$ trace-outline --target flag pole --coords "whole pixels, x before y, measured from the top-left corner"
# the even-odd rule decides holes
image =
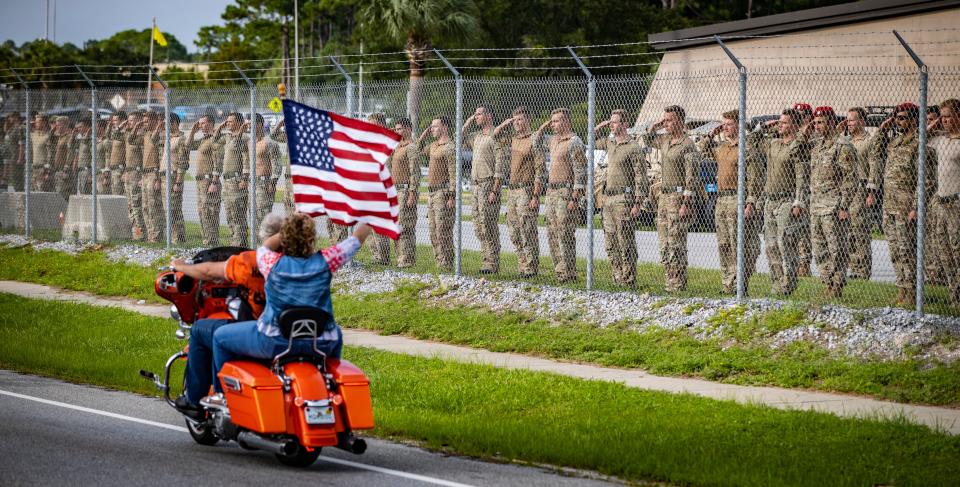
[[[152,78],[153,66],[154,44],[154,34],[156,30],[156,24],[155,17],[153,17],[152,22],[152,27],[150,33],[150,49],[149,60],[148,81],[146,96],[146,102],[148,111],[150,107],[151,98]]]

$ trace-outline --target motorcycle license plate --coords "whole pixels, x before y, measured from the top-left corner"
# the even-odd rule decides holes
[[[324,406],[304,406],[306,421],[309,424],[331,424],[335,423],[334,409],[330,405]]]

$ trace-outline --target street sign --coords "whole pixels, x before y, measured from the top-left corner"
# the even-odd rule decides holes
[[[119,111],[126,103],[125,99],[119,94],[117,94],[109,100],[110,103],[115,110]]]
[[[269,109],[278,114],[282,109],[282,103],[279,97],[275,97],[269,101],[267,105]]]

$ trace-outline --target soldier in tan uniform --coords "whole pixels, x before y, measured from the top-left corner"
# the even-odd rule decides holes
[[[840,138],[836,131],[837,118],[831,107],[819,107],[814,110],[813,126],[820,136],[812,145],[811,153],[810,200],[810,212],[813,248],[821,281],[827,286],[825,298],[839,298],[846,283],[846,272],[849,252],[848,245],[851,201],[856,194],[858,179],[851,176],[856,174],[857,156],[855,148],[844,138]]]
[[[558,108],[552,111],[550,120],[541,125],[534,135],[534,144],[540,151],[544,150],[543,133],[549,126],[554,134],[545,149],[549,151],[550,159],[545,208],[548,227],[548,236],[555,273],[560,283],[577,281],[575,234],[578,217],[581,212],[579,202],[586,192],[586,164],[585,147],[582,141],[572,130],[569,108]]]
[[[75,149],[74,162],[72,166],[72,173],[76,175],[76,185],[74,189],[76,194],[91,194],[91,179],[92,161],[91,146],[93,134],[91,128],[89,120],[84,118],[78,121],[74,130],[74,145]]]
[[[616,283],[628,287],[634,287],[636,283],[636,273],[637,253],[635,229],[636,225],[635,221],[642,209],[649,210],[649,190],[642,150],[627,132],[628,113],[622,109],[616,109],[611,112],[610,118],[596,126],[597,132],[609,126],[611,137],[597,137],[596,149],[605,150],[607,164],[601,184],[603,200],[603,227],[605,235],[606,249]]]
[[[32,152],[31,165],[32,186],[34,191],[48,192],[53,190],[53,176],[52,169],[54,150],[54,140],[48,117],[42,114],[37,114],[34,119],[34,123],[30,135],[31,140],[30,147]]]
[[[455,146],[449,135],[451,121],[447,117],[441,116],[433,119],[430,125],[420,136],[417,143],[418,151],[428,158],[428,220],[431,240],[437,265],[441,270],[452,271],[454,266],[453,226],[455,218],[456,162]],[[435,140],[426,147],[426,138],[429,133]]]
[[[165,135],[162,122],[159,115],[154,112],[148,112],[145,116],[146,122],[143,127],[142,146],[143,162],[142,166],[141,179],[142,210],[146,231],[147,241],[154,243],[160,242],[165,231],[165,214],[163,202],[165,198],[162,192],[161,173],[161,148]]]
[[[512,116],[494,129],[494,138],[498,138],[501,132],[512,126],[513,132],[509,148],[510,153],[506,219],[511,231],[511,241],[516,249],[518,262],[518,270],[520,278],[529,278],[537,275],[539,268],[539,241],[537,223],[540,201],[547,184],[547,176],[542,151],[535,150],[530,114],[526,107],[520,106],[513,111]]]
[[[860,107],[853,107],[848,110],[847,119],[841,122],[842,128],[846,128],[847,139],[856,149],[857,163],[854,171],[855,179],[855,185],[854,192],[850,200],[849,214],[850,220],[849,249],[849,262],[850,278],[869,280],[872,272],[872,261],[871,232],[873,221],[870,211],[864,206],[867,194],[866,185],[869,174],[869,162],[872,152],[876,150],[873,143],[874,139],[865,131],[866,110]]]
[[[222,172],[222,158],[218,156],[218,145],[214,136],[214,121],[211,115],[204,115],[194,123],[187,137],[190,151],[197,151],[196,168],[196,175],[198,204],[198,213],[203,245],[209,247],[219,246],[219,219],[221,200],[220,176]],[[195,137],[199,131],[200,137]]]
[[[772,291],[780,295],[790,295],[797,287],[798,244],[803,232],[803,216],[809,200],[809,168],[806,145],[797,139],[797,131],[802,119],[797,110],[789,109],[783,111],[777,123],[779,138],[766,138],[765,129],[750,135],[750,147],[765,156],[767,168],[763,192],[764,234]]]
[[[165,203],[164,210],[169,206],[171,221],[172,241],[177,244],[182,244],[186,242],[184,217],[182,208],[183,204],[184,176],[189,169],[190,163],[190,140],[180,131],[180,119],[178,115],[170,112],[170,140],[169,163],[164,156],[165,148],[162,144],[160,148],[161,158],[161,170],[159,174],[161,185],[161,194]],[[166,197],[167,189],[167,172],[171,170],[173,168],[170,176],[171,184],[169,201]]]
[[[917,167],[919,144],[917,132],[919,115],[919,109],[914,103],[902,103],[895,108],[895,116],[883,122],[876,135],[878,144],[887,147],[885,151],[871,161],[867,187],[870,192],[866,201],[868,208],[877,203],[875,193],[882,183],[884,189],[883,218],[884,233],[888,241],[890,257],[896,273],[896,284],[899,290],[896,305],[910,306],[914,303],[916,278]],[[928,148],[925,161],[926,167],[925,195],[928,202],[937,192],[937,155]],[[897,134],[891,138],[888,132],[896,122]]]
[[[97,126],[97,175],[96,180],[98,196],[109,195],[111,194],[110,170],[109,165],[112,148],[112,142],[108,136],[110,120],[99,120]]]
[[[65,200],[69,200],[69,196],[76,190],[75,184],[76,174],[74,170],[76,161],[76,132],[72,129],[69,119],[64,116],[59,116],[54,119],[51,143],[53,150],[52,168],[54,183],[54,191],[60,194]]]
[[[937,157],[937,193],[931,200],[931,211],[937,215],[935,227],[932,232],[934,236],[935,248],[925,250],[937,256],[946,274],[949,287],[951,303],[954,308],[960,309],[960,100],[949,99],[940,104],[940,115],[939,120],[943,128],[943,133],[931,139],[930,146],[935,152]]]
[[[398,268],[408,268],[414,266],[416,259],[416,226],[418,206],[418,193],[420,182],[420,155],[412,139],[412,127],[410,119],[405,117],[398,120],[394,127],[394,131],[401,135],[401,140],[388,160],[387,165],[396,188],[399,207],[398,223],[400,228],[399,236],[396,242],[396,259]],[[378,235],[373,248],[375,260],[382,264],[388,262],[390,239]]]
[[[223,203],[231,235],[230,245],[237,246],[246,246],[248,238],[247,218],[249,167],[249,137],[243,129],[244,124],[242,115],[238,113],[233,113],[228,116],[227,120],[218,126],[214,137],[217,143],[223,146]]]
[[[110,171],[105,174],[110,182],[110,190],[104,193],[116,195],[125,195],[125,157],[126,153],[124,128],[128,118],[126,112],[120,111],[111,116],[110,124],[108,128],[107,137],[111,142],[110,156],[105,171]]]
[[[2,150],[0,155],[3,159],[5,170],[5,183],[2,189],[7,190],[7,183],[13,186],[14,190],[19,192],[24,190],[25,183],[24,176],[26,160],[25,129],[22,116],[17,112],[11,112],[4,119],[2,138],[0,142]]]
[[[724,292],[728,294],[736,294],[738,221],[739,121],[739,110],[731,110],[722,114],[722,123],[698,143],[698,150],[706,157],[709,153],[717,163],[717,197],[714,212],[718,250]],[[750,279],[755,270],[760,251],[760,233],[762,226],[762,212],[761,205],[764,179],[762,163],[754,150],[748,147],[746,151],[746,191],[744,211],[744,294],[748,293]],[[714,138],[722,132],[725,141],[719,142]]]
[[[661,258],[665,263],[666,285],[664,289],[668,292],[679,292],[685,289],[687,282],[687,236],[691,215],[690,201],[698,185],[698,177],[700,158],[694,143],[685,133],[685,111],[679,106],[673,105],[665,108],[663,118],[651,126],[644,138],[647,145],[659,149],[661,154],[662,187],[658,207],[657,224],[661,234],[666,235],[666,241],[663,247],[665,255]],[[658,136],[655,131],[663,127],[667,133]]]
[[[943,250],[939,246],[939,241],[934,234],[934,230],[940,225],[938,212],[928,210],[926,214],[924,244],[926,250],[924,254],[925,282],[936,285],[948,285],[947,271],[943,266],[939,256]],[[946,133],[940,119],[942,111],[938,105],[931,105],[927,107],[926,122],[928,126],[927,139],[929,141],[936,137],[942,136]],[[936,206],[936,198],[930,203]]]
[[[281,154],[280,145],[270,137],[266,130],[262,116],[256,114],[256,182],[256,204],[257,222],[262,221],[265,216],[272,211],[275,197],[276,187],[273,178],[275,167],[280,164]]]
[[[501,184],[506,178],[505,167],[497,142],[494,137],[494,113],[489,105],[484,104],[477,107],[474,113],[464,122],[463,131],[465,147],[472,151],[471,179],[474,197],[473,222],[475,233],[479,241],[482,260],[480,274],[493,274],[499,272],[500,255],[499,215],[501,204]],[[472,133],[468,130],[475,122],[478,129]]]
[[[390,265],[390,250],[392,239],[382,235],[377,234],[372,236],[371,250],[373,255],[373,261],[380,265]],[[369,114],[366,121],[382,127],[386,127],[386,117],[384,113],[377,112]],[[391,164],[392,156],[388,159],[384,166],[392,176]],[[398,205],[399,206],[400,191],[397,187]]]
[[[143,130],[147,122],[142,112],[131,112],[124,126],[123,125],[125,157],[124,187],[127,199],[129,219],[132,224],[132,239],[137,240],[143,240],[145,227],[142,205],[142,190],[141,183],[143,163]]]

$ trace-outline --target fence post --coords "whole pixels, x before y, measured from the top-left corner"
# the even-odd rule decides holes
[[[257,240],[256,227],[257,229],[256,214],[256,115],[255,109],[256,88],[253,83],[236,63],[237,62],[230,61],[247,84],[249,91],[249,128],[250,126],[248,153],[249,165],[248,198],[247,210],[248,216],[248,244],[250,248],[256,248]]]
[[[26,238],[30,238],[30,203],[31,181],[32,166],[31,135],[31,124],[32,122],[30,112],[31,106],[30,91],[29,86],[17,72],[14,68],[9,68],[18,81],[23,87],[25,91],[25,157],[24,162],[25,166],[24,175],[24,234]]]
[[[587,138],[587,184],[585,189],[587,200],[587,216],[586,220],[589,237],[586,276],[586,290],[593,290],[594,252],[594,204],[594,161],[595,139],[595,111],[596,81],[592,74],[572,48],[568,46],[567,49],[577,64],[587,77],[588,91]]]
[[[918,116],[918,132],[917,191],[917,221],[916,232],[917,246],[916,255],[915,316],[923,316],[925,271],[924,260],[925,250],[924,246],[925,242],[926,196],[925,192],[927,133],[926,114],[927,110],[928,70],[927,66],[899,33],[895,29],[893,33],[917,65],[920,77],[919,98],[920,105]]]
[[[737,68],[739,73],[739,106],[738,129],[738,194],[737,217],[737,248],[736,252],[737,262],[737,300],[742,301],[745,296],[748,284],[745,279],[745,215],[744,211],[746,202],[746,120],[747,116],[746,109],[747,69],[729,49],[718,36],[714,36],[716,41],[725,52]]]
[[[91,165],[90,169],[91,173],[91,210],[92,214],[91,223],[91,234],[92,242],[96,243],[98,240],[97,228],[98,224],[98,211],[96,182],[97,176],[97,122],[98,118],[97,109],[97,91],[96,86],[93,82],[80,67],[79,65],[74,66],[91,88],[91,130],[90,135]],[[82,185],[84,181],[79,181],[78,184]]]
[[[169,124],[170,124],[168,85],[159,75],[152,66],[148,66],[154,78],[160,83],[164,90],[163,93],[165,129],[164,140],[164,151],[163,158],[165,170],[165,227],[166,237],[165,244],[168,249],[172,248],[172,177],[173,169],[171,165],[171,137]]]
[[[345,95],[346,101],[346,108],[345,115],[349,117],[353,117],[353,82],[352,78],[337,60],[334,56],[329,56],[330,60],[345,79],[346,81],[346,91]]]
[[[455,197],[455,216],[454,239],[455,251],[454,274],[460,276],[462,272],[462,161],[463,92],[463,84],[460,72],[437,50],[433,49],[434,54],[444,63],[454,76],[455,84],[455,171],[456,178]]]

